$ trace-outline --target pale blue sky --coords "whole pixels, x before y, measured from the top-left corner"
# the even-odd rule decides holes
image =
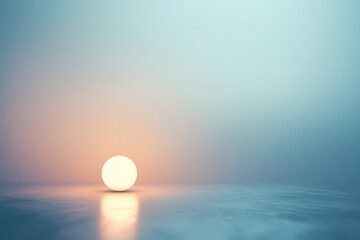
[[[98,158],[111,155],[116,147],[96,154],[84,153],[77,149],[101,144],[103,134],[109,143],[132,138],[131,147],[119,144],[117,154],[124,152],[141,162],[143,177],[142,182],[209,182],[213,183],[276,182],[307,184],[358,185],[360,164],[360,21],[360,3],[355,1],[164,1],[26,1],[0,1],[0,181],[72,181],[76,182],[97,181],[91,175],[95,174],[103,159]],[[99,141],[78,146],[88,138],[75,131],[90,121],[96,121],[87,125]],[[122,119],[127,118],[139,129],[148,121],[152,134],[132,131]],[[77,178],[75,173],[88,159],[96,163],[89,173]],[[153,151],[145,149],[143,155],[134,153],[154,142]],[[99,115],[115,121],[107,125]],[[63,166],[75,163],[74,170]],[[156,175],[167,170],[172,174]],[[72,159],[71,151],[77,152]]]

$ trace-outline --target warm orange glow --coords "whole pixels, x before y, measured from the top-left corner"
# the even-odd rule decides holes
[[[24,94],[21,103],[10,103],[11,114],[6,114],[6,119],[0,119],[9,126],[4,129],[8,152],[11,156],[9,163],[10,172],[16,173],[17,181],[26,182],[65,183],[103,183],[100,172],[106,159],[113,154],[119,152],[136,160],[136,165],[140,173],[135,183],[173,183],[183,179],[189,179],[194,172],[198,173],[193,168],[185,169],[188,165],[179,159],[190,159],[190,152],[181,150],[190,147],[188,139],[193,130],[185,131],[177,127],[179,115],[183,115],[183,110],[176,104],[176,99],[168,100],[176,105],[168,105],[161,100],[169,93],[154,89],[150,86],[139,89],[136,85],[120,89],[111,85],[106,85],[99,84],[95,89],[86,84],[77,86],[71,91],[60,91],[55,87],[53,92],[46,92],[50,89],[35,88],[30,92],[31,86],[27,86],[28,95]],[[142,79],[143,76],[136,77],[128,75],[109,76],[110,79]],[[84,81],[97,82],[93,75],[78,76]],[[46,99],[39,100],[36,96],[46,96]],[[44,74],[43,78],[51,78],[51,71],[48,76]],[[175,108],[177,114],[170,114]],[[142,98],[132,98],[139,94]],[[153,97],[154,91],[158,97]]]

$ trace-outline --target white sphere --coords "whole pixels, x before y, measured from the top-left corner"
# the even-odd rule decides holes
[[[117,191],[124,191],[132,187],[135,182],[137,178],[137,169],[133,161],[128,158],[124,156],[115,156],[106,161],[102,169],[102,178],[106,186],[112,190]]]

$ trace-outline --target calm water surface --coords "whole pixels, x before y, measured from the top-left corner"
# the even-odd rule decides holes
[[[274,239],[278,240],[307,239],[325,240],[338,239],[360,239],[360,194],[356,191],[340,191],[301,187],[275,185],[259,186],[138,186],[132,192],[119,193],[109,192],[101,185],[23,186],[15,185],[0,187],[0,239],[142,239]]]

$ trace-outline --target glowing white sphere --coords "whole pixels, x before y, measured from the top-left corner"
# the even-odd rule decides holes
[[[102,177],[104,182],[106,186],[112,190],[117,191],[124,191],[132,187],[135,182],[137,178],[137,169],[133,161],[128,158],[124,156],[115,156],[106,161],[102,169]]]

